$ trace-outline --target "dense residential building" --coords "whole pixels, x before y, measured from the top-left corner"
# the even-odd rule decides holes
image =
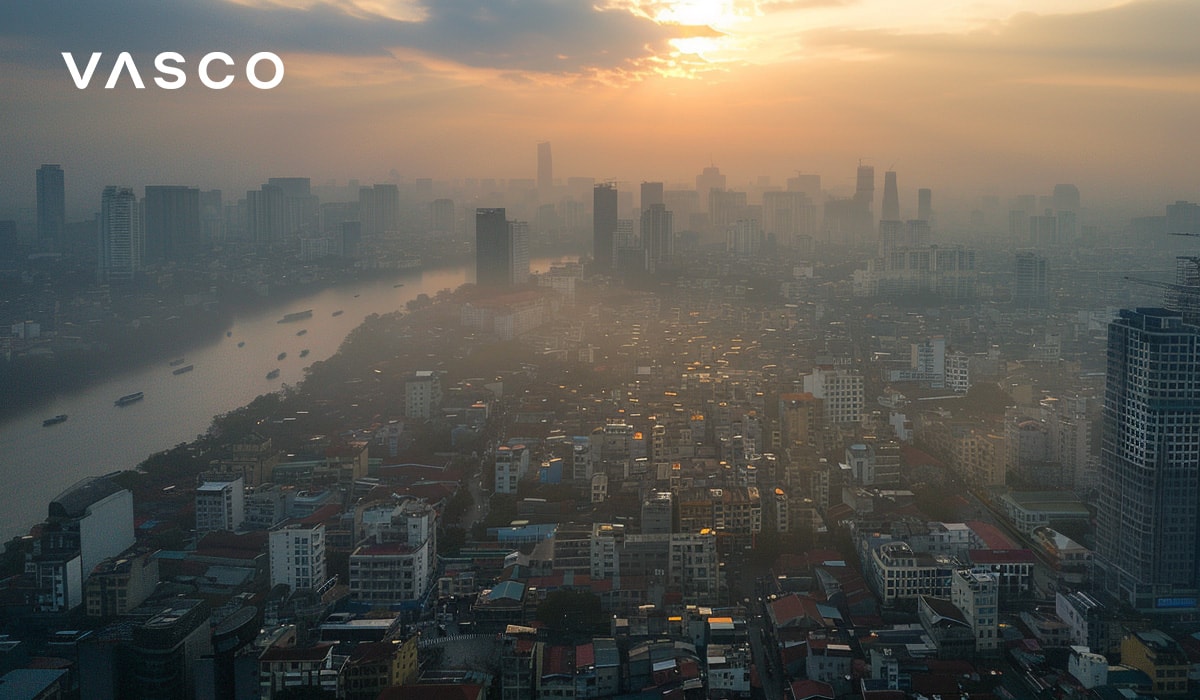
[[[825,419],[834,424],[859,423],[862,421],[865,402],[863,377],[856,372],[842,367],[818,366],[808,375],[804,376],[804,391],[811,394],[816,398],[822,400]]]
[[[437,512],[424,502],[407,501],[401,505],[399,513],[388,519],[399,524],[397,529],[391,532],[376,530],[373,537],[358,546],[350,556],[349,569],[349,584],[351,600],[374,604],[394,604],[423,600],[433,585],[437,567]]]
[[[416,372],[405,379],[405,417],[412,419],[428,419],[434,417],[435,410],[440,407],[442,398],[441,378],[437,372],[426,370]]]
[[[518,483],[528,474],[530,462],[530,456],[528,448],[522,444],[499,446],[496,450],[494,466],[495,482],[495,492],[503,494],[516,494]]]
[[[270,576],[272,585],[286,585],[293,590],[315,589],[327,583],[325,525],[294,523],[284,525],[270,532],[269,543]]]
[[[999,601],[998,578],[995,574],[967,569],[956,569],[951,582],[950,601],[963,612],[975,637],[975,651],[981,654],[995,654],[999,647]]]
[[[219,530],[233,531],[241,528],[245,518],[245,492],[243,478],[239,476],[231,481],[215,480],[205,480],[196,490],[196,530],[198,534]]]

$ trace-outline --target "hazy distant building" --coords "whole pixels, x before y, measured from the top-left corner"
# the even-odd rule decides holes
[[[399,229],[399,188],[393,184],[376,184],[371,187],[359,187],[359,212],[362,225],[362,235],[368,238],[376,238],[385,234],[394,233]]]
[[[187,253],[199,247],[201,236],[200,192],[198,188],[164,185],[147,185],[143,205],[144,214],[145,262],[177,261],[183,259]]]
[[[885,177],[884,190],[881,209],[881,221],[896,221],[900,220],[900,211],[897,178],[896,172],[890,170],[885,172]]]
[[[222,190],[207,190],[199,192],[200,228],[200,245],[207,247],[224,241],[226,235],[223,206]]]
[[[1166,233],[1200,233],[1200,205],[1184,201],[1176,201],[1175,203],[1166,206]]]
[[[1145,612],[1196,612],[1200,590],[1200,482],[1200,358],[1200,327],[1186,324],[1180,312],[1150,308],[1121,311],[1120,317],[1109,324],[1107,371],[1103,412],[1095,559],[1097,584],[1123,603]]]
[[[1045,257],[1032,252],[1018,252],[1015,258],[1015,272],[1012,296],[1014,303],[1024,306],[1034,306],[1044,304],[1048,298],[1047,261]]]
[[[856,172],[856,187],[853,199],[860,211],[865,211],[867,219],[864,223],[867,230],[872,229],[874,224],[873,213],[874,191],[875,187],[874,180],[874,167],[860,164]]]
[[[618,199],[616,186],[610,182],[594,186],[593,195],[593,258],[598,269],[606,272],[612,269],[614,253],[614,238],[616,233],[618,218]]]
[[[1058,212],[1067,211],[1078,213],[1081,207],[1081,199],[1080,192],[1077,186],[1073,184],[1055,184],[1053,191],[1052,200],[1054,210]]]
[[[285,243],[286,206],[283,190],[277,186],[264,184],[257,190],[249,190],[246,197],[245,224],[246,238],[255,248],[266,249],[278,247]]]
[[[511,285],[512,281],[512,255],[509,247],[510,243],[509,225],[504,208],[481,208],[476,210],[476,284],[480,286],[495,287]]]
[[[672,220],[672,212],[668,211],[663,203],[656,203],[643,210],[641,221],[641,236],[643,247],[646,253],[646,270],[653,273],[669,264],[674,251]]]
[[[109,186],[102,192],[101,209],[98,221],[98,256],[99,278],[104,281],[130,281],[142,268],[143,239],[139,204],[132,188]]]
[[[928,188],[922,188],[918,190],[918,198],[917,219],[926,222],[931,222],[933,214],[932,209],[932,191]]]
[[[431,205],[431,230],[436,232],[455,233],[455,205],[452,199],[444,198],[440,198],[433,201]]]
[[[37,170],[36,177],[37,216],[36,221],[38,242],[42,244],[61,245],[65,228],[65,195],[64,172],[59,164],[44,164]]]
[[[787,178],[786,183],[786,190],[789,192],[799,192],[804,193],[810,202],[817,203],[821,198],[821,178],[819,174],[798,173],[796,176]]]
[[[640,207],[643,212],[647,211],[650,207],[656,204],[661,204],[665,205],[664,186],[663,182],[642,182],[640,189]]]
[[[509,225],[509,242],[508,246],[511,260],[510,279],[510,284],[519,285],[528,282],[530,274],[530,227],[528,222],[522,221],[511,221]]]
[[[710,195],[712,191],[723,191],[726,187],[726,176],[720,173],[719,169],[715,166],[710,166],[703,169],[702,173],[696,176],[696,189],[699,194],[701,210],[709,211],[709,205]]]
[[[805,192],[798,191],[769,191],[763,193],[761,229],[767,236],[774,236],[781,244],[794,245],[798,236],[813,236],[817,233],[816,214],[816,207]]]
[[[544,196],[551,192],[554,184],[551,145],[549,142],[539,142],[537,145],[537,187],[540,193]]]

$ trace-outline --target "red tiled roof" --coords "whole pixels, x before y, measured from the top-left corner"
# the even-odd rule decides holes
[[[985,564],[1001,564],[1022,563],[1035,564],[1036,560],[1032,551],[1025,549],[973,549],[968,551],[968,558],[972,563]]]
[[[836,697],[831,685],[819,681],[808,679],[793,681],[790,687],[793,700],[805,700],[819,698],[825,698],[832,700]]]
[[[1016,549],[1018,545],[1009,538],[998,528],[992,524],[976,520],[972,520],[964,522],[989,549]]]

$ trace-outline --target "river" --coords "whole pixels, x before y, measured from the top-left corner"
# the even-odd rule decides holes
[[[182,353],[183,362],[173,367],[164,361],[121,373],[83,389],[61,395],[36,410],[0,421],[0,477],[7,488],[0,489],[0,535],[5,541],[45,519],[49,502],[69,486],[86,477],[135,467],[148,455],[194,439],[209,428],[213,416],[244,406],[256,397],[302,381],[304,367],[334,355],[344,339],[368,314],[393,312],[421,293],[431,295],[474,279],[472,264],[409,273],[357,284],[343,284],[235,317],[226,334]],[[279,324],[284,314],[312,309],[312,318]],[[145,399],[120,407],[113,403],[118,397],[143,391]],[[543,271],[560,258],[531,260],[532,271]],[[44,428],[41,421],[55,414],[67,414],[67,421]],[[189,365],[194,369],[178,375],[173,370]],[[267,379],[268,373],[278,368],[278,378]]]

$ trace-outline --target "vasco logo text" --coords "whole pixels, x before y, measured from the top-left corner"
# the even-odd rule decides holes
[[[250,57],[245,66],[245,78],[255,88],[266,90],[274,88],[280,84],[284,76],[284,64],[277,54],[269,52],[259,52]],[[200,82],[209,89],[219,90],[229,86],[235,81],[234,60],[229,54],[222,52],[209,52],[202,57],[197,66],[197,72]],[[187,62],[183,55],[176,52],[162,52],[155,57],[154,68],[159,75],[153,81],[161,89],[172,90],[182,88],[187,82],[188,74],[181,68]],[[129,78],[136,89],[145,89],[145,84],[131,54],[123,51],[118,56],[109,74],[105,89],[112,89],[117,86],[123,73],[127,73]],[[102,57],[102,52],[93,52],[82,74],[73,53],[63,51],[62,55],[75,86],[80,90],[87,89]],[[273,71],[269,79],[263,80],[258,77],[258,66],[264,62],[271,64]],[[268,72],[264,65],[263,72]]]

